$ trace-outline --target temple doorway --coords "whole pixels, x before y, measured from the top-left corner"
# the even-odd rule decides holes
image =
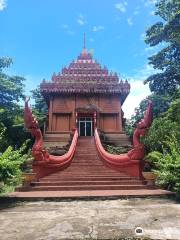
[[[78,121],[79,135],[80,136],[93,136],[93,118],[91,117],[79,117]]]

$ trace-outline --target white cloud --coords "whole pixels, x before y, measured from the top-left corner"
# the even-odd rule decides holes
[[[155,46],[151,47],[147,47],[144,49],[146,53],[147,52],[153,52],[157,50],[158,46]]]
[[[134,25],[133,24],[132,18],[128,18],[127,21],[128,25],[130,26]]]
[[[154,6],[157,2],[157,0],[146,0],[144,5],[147,7],[149,7],[150,5],[150,7]]]
[[[93,32],[96,32],[101,31],[105,29],[105,27],[101,25],[97,25],[99,26],[94,26],[93,28]]]
[[[92,38],[89,39],[90,42],[94,42],[94,39]]]
[[[159,46],[147,47],[143,48],[145,49],[141,49],[143,50],[138,52],[140,53],[136,53],[133,55],[137,57],[138,56],[146,56],[146,58],[158,53],[159,49],[160,51],[162,46],[163,47],[162,45],[157,45]]]
[[[141,11],[135,10],[133,13],[134,15],[138,15],[140,12]]]
[[[145,32],[144,34],[143,32],[140,36],[140,40],[144,41],[146,36]]]
[[[67,34],[72,35],[76,34],[75,33],[74,31],[70,30],[69,31],[68,29]]]
[[[62,24],[61,26],[65,31],[68,35],[73,35],[76,33],[70,29],[69,25],[65,24]]]
[[[154,11],[150,11],[150,15],[154,16],[155,15],[155,11],[153,10]]]
[[[144,50],[147,52],[154,50],[153,49],[153,47],[146,47]]]
[[[163,46],[161,45],[155,45],[157,46],[147,47],[144,49],[145,53],[145,56],[147,53],[147,57],[151,56],[155,54],[157,54],[158,50],[159,52]]]
[[[68,29],[70,27],[66,24],[63,24],[60,26],[64,29]]]
[[[140,70],[136,70],[136,73],[131,77],[128,80],[131,86],[130,94],[128,96],[124,103],[122,108],[125,114],[125,117],[129,119],[134,112],[135,108],[139,106],[139,103],[149,95],[151,94],[148,84],[144,85],[144,80],[145,80],[151,75],[159,72],[161,72],[153,68],[153,66],[149,64],[145,64]]]
[[[159,70],[153,68],[153,66],[149,64],[145,64],[140,70],[137,70],[137,74],[135,76],[136,79],[143,80],[147,79],[150,75],[160,72]]]
[[[7,6],[7,1],[5,0],[0,0],[0,11],[3,11]]]
[[[138,57],[139,55],[140,54],[137,53],[133,54],[133,57]]]
[[[132,78],[129,81],[129,82],[131,86],[130,94],[129,94],[122,107],[123,110],[126,118],[130,118],[134,113],[135,108],[139,106],[140,102],[150,94],[150,91],[148,85],[144,85],[142,80],[139,80]]]
[[[127,1],[123,1],[123,2],[116,3],[115,6],[116,9],[123,13],[126,12]]]
[[[78,24],[82,26],[86,24],[88,22],[84,19],[86,18],[81,14],[79,14],[77,21]]]
[[[27,74],[23,77],[26,79],[25,84],[25,92],[28,97],[31,93],[29,92],[34,89],[41,83],[43,78],[44,78],[44,76],[40,76],[28,74]]]

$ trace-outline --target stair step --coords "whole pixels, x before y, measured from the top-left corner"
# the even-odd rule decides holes
[[[72,161],[72,162],[76,162],[80,160],[83,160],[87,162],[91,161],[92,162],[97,162],[98,163],[99,162],[103,164],[103,162],[99,161],[98,160],[97,155],[96,157],[92,156],[88,157],[90,156],[82,156],[77,158],[76,156]]]
[[[77,190],[75,191],[88,190],[122,190],[127,189],[125,190],[142,189],[148,189],[148,187],[144,185],[140,184],[141,185],[84,185],[66,186],[36,186],[31,188],[32,191],[72,191]]]
[[[56,181],[46,182],[48,181],[42,182],[43,181],[38,182],[34,182],[33,181],[32,186],[66,186],[83,185],[138,185],[143,184],[139,181],[130,180],[128,181],[119,180],[105,181],[73,181],[66,181],[62,180],[64,181]]]
[[[97,155],[98,154],[92,154],[90,155],[80,154],[79,153],[75,155],[73,159],[73,161],[77,159],[83,159],[87,160],[92,159],[97,159],[95,160],[99,162],[99,159]]]
[[[138,179],[133,179],[129,177],[130,178],[126,177],[128,178],[120,177],[65,177],[63,178],[45,178],[47,179],[43,178],[43,179],[39,181],[48,182],[57,182],[62,180],[63,181],[112,181],[110,180],[117,181],[115,180],[124,181],[131,181],[131,180],[135,181]]]
[[[107,178],[105,177],[109,178],[107,177],[112,178],[120,178],[133,179],[133,177],[117,175],[110,174],[108,175],[103,174],[101,175],[84,174],[80,174],[76,173],[78,174],[71,173],[73,174],[68,174],[56,175],[50,176],[52,175],[42,178],[45,179],[60,178],[64,178],[65,176],[73,178],[74,177],[79,177],[83,178],[81,177],[89,178],[87,177],[94,178]]]
[[[48,192],[52,191],[59,192],[68,191],[66,192],[74,191],[78,193],[80,191],[90,191],[90,192],[100,190],[108,193],[109,191],[118,190],[146,190],[150,188],[145,185],[143,181],[140,180],[136,177],[132,177],[122,172],[117,171],[106,166],[99,156],[94,141],[94,137],[79,137],[78,141],[74,156],[70,166],[62,171],[57,172],[48,176],[42,178],[37,182],[33,182],[28,191],[41,191]],[[56,137],[52,135],[52,141]]]
[[[73,163],[70,165],[75,166],[83,166],[81,167],[85,166],[89,166],[89,164],[85,162],[76,162],[78,163]],[[100,163],[95,163],[97,164],[93,163],[92,166],[96,167],[97,166],[104,166]]]

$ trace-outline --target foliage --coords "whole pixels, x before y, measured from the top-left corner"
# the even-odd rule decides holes
[[[156,118],[162,115],[168,108],[174,96],[175,95],[170,96],[168,95],[164,96],[160,95],[152,94],[145,99],[141,101],[139,107],[135,109],[135,112],[131,119],[126,121],[125,126],[125,130],[128,135],[132,138],[134,130],[138,122],[143,118],[145,110],[146,110],[148,102],[148,100],[151,100],[153,104],[153,117]]]
[[[112,154],[118,154],[127,153],[131,148],[131,146],[115,146],[111,144],[112,145],[108,144],[103,144],[104,149],[108,152]]]
[[[28,165],[27,164],[32,158],[30,154],[31,153],[26,154],[27,145],[28,141],[26,141],[21,147],[21,148],[17,150],[12,150],[14,149],[10,146],[7,148],[3,154],[1,154],[0,159],[0,181],[4,183],[3,189],[9,186],[15,186],[21,183],[22,177],[22,172],[24,165]]]
[[[158,180],[159,184],[165,187],[170,190],[174,190],[175,191],[180,192],[180,142],[178,142],[176,138],[172,136],[169,140],[163,144],[167,146],[163,148],[163,152],[154,151],[148,154],[147,158],[155,167],[155,171],[158,175]]]
[[[4,109],[6,111],[16,111],[17,104],[16,106],[15,102],[18,102],[24,97],[23,92],[24,88],[24,84],[23,83],[25,79],[23,77],[15,76],[10,76],[4,73],[3,72],[3,68],[9,67],[12,62],[12,59],[8,58],[0,58],[0,109]]]
[[[0,152],[3,152],[10,145],[16,148],[20,146],[25,140],[31,136],[24,131],[23,111],[22,107],[17,103],[24,98],[24,83],[25,79],[23,77],[15,76],[9,76],[3,72],[4,68],[9,68],[12,63],[12,59],[3,57],[4,58],[0,58],[0,144]]]
[[[133,133],[136,125],[133,121],[132,118],[130,119],[126,119],[124,129],[126,133],[130,138],[131,142],[133,138]]]
[[[17,76],[10,76],[3,72],[4,68],[8,68],[12,63],[12,59],[3,57],[4,58],[0,58],[0,172],[1,192],[4,191],[5,192],[12,188],[21,182],[21,176],[22,170],[27,170],[28,161],[32,160],[30,153],[25,153],[30,146],[31,141],[24,141],[28,138],[30,138],[30,134],[25,131],[24,127],[23,112],[23,108],[18,104],[24,97],[24,78]]]
[[[155,54],[149,58],[149,63],[156,69],[161,71],[157,73],[150,76],[144,83],[149,83],[150,90],[155,93],[163,95],[170,94],[174,92],[175,90],[179,88],[180,84],[180,0],[160,0],[156,5],[156,10],[155,14],[161,17],[162,21],[156,23],[149,28],[146,32],[146,38],[145,42],[151,46],[151,47],[164,44],[165,47]]]
[[[40,91],[40,86],[37,87],[37,88],[31,91],[32,92],[32,96],[35,101],[34,107],[38,112],[43,114],[47,112],[47,105]]]
[[[2,146],[2,143],[3,145],[6,140],[5,137],[5,133],[6,129],[3,123],[0,123],[0,146]]]
[[[32,98],[35,100],[35,104],[33,106],[33,112],[37,117],[38,120],[39,122],[41,126],[44,121],[45,121],[47,112],[48,110],[47,105],[42,95],[41,94],[40,90],[40,86],[37,86],[39,87],[31,91],[32,93]]]
[[[162,48],[158,52],[149,58],[149,62],[157,72],[149,77],[144,83],[148,83],[152,94],[148,97],[153,103],[153,113],[154,121],[148,132],[143,140],[149,153],[147,156],[148,160],[150,159],[150,167],[153,167],[159,175],[159,183],[169,188],[180,192],[180,0],[159,0],[156,5],[156,15],[161,17],[162,21],[153,24],[146,32],[146,37],[145,42],[152,47],[156,46]],[[139,108],[136,108],[134,116],[126,123],[126,131],[131,136],[137,123],[142,119],[147,103],[147,99],[144,99],[140,104]]]
[[[168,110],[164,113],[162,117],[155,118],[152,125],[144,139],[144,142],[147,148],[148,152],[153,151],[158,151],[162,152],[165,145],[164,145],[167,140],[174,137],[176,138],[176,140],[180,142],[180,97],[171,103],[171,104]]]

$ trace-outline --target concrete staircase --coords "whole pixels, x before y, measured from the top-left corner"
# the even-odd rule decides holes
[[[149,189],[141,180],[126,175],[125,173],[116,171],[106,166],[99,157],[96,149],[94,141],[94,137],[79,137],[76,152],[71,164],[68,168],[64,170],[50,175],[43,178],[38,182],[33,182],[30,191],[84,191],[103,190],[107,191],[112,190],[132,190]]]

